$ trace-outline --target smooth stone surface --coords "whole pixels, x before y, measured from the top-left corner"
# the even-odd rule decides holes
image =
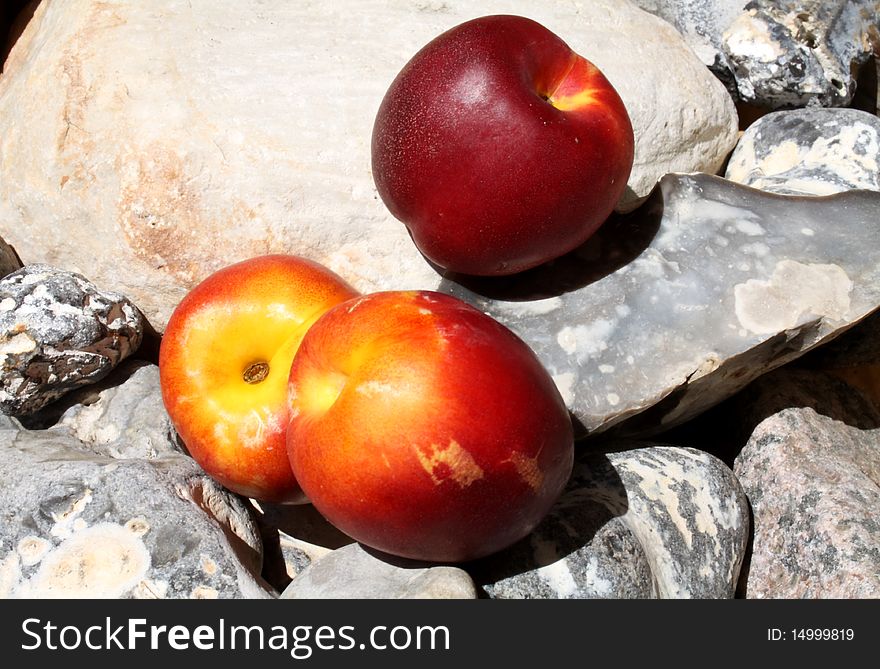
[[[746,130],[729,160],[725,177],[734,181],[770,192],[799,195],[827,195],[852,189],[880,190],[880,120],[874,115],[860,110],[815,108],[773,112],[759,119]]]
[[[729,598],[734,594],[749,533],[748,504],[732,471],[719,460],[699,450],[644,443],[630,443],[630,450],[604,453],[585,451],[579,455],[571,482],[556,506],[531,535],[511,548],[477,563],[471,572],[491,597],[502,598]]]
[[[145,379],[156,377],[143,368],[136,369],[120,386],[103,390],[89,407],[73,408],[57,423],[45,429],[25,429],[16,418],[0,417],[0,506],[7,511],[0,515],[0,597],[67,598],[266,598],[274,594],[259,577],[263,555],[259,531],[246,504],[211,480],[190,457],[181,454],[166,434],[165,444],[159,440],[166,417],[156,414],[149,420],[142,409],[150,403],[144,391]],[[137,407],[129,431],[120,430],[117,411],[126,406]],[[96,420],[89,428],[83,412],[90,412]],[[159,384],[151,382],[153,398],[158,397]],[[135,441],[128,449],[120,443],[129,437]],[[139,424],[145,431],[135,438]]]
[[[449,276],[440,289],[469,301],[519,334],[536,352],[556,382],[570,410],[586,431],[598,433],[619,424],[620,434],[652,434],[685,421],[744,387],[757,376],[793,359],[845,329],[880,306],[880,217],[880,193],[854,190],[825,198],[779,196],[706,175],[669,175],[663,178],[653,199],[632,216],[611,220],[580,249],[549,265],[503,280],[470,280]]]
[[[9,415],[23,415],[33,413],[77,387],[98,381],[138,348],[142,340],[145,324],[142,314],[132,302],[118,293],[99,290],[83,276],[44,265],[29,265],[0,280],[0,412]]]
[[[281,595],[282,599],[476,599],[475,586],[470,576],[461,568],[446,566],[432,566],[424,563],[396,558],[366,550],[360,544],[352,544],[333,551],[308,567],[294,579]]]
[[[15,251],[1,236],[0,239],[0,279],[21,268],[22,264]]]
[[[771,108],[809,106],[846,106],[852,100],[856,87],[856,77],[859,67],[873,56],[872,35],[875,40],[880,24],[880,5],[874,0],[752,0],[744,13],[734,20],[722,36],[724,52],[732,67],[739,96],[743,101]]]
[[[636,132],[635,165],[622,208],[632,209],[667,171],[718,171],[736,142],[737,116],[731,98],[670,25],[623,0],[600,0],[575,6],[562,0],[539,3],[523,0],[416,2],[410,0],[308,3],[261,0],[207,4],[194,13],[186,2],[108,3],[95,0],[63,0],[41,4],[12,52],[0,84],[0,116],[8,119],[0,168],[0,233],[30,262],[50,261],[120,291],[134,300],[159,332],[186,291],[214,270],[247,257],[272,252],[295,252],[327,265],[362,291],[433,288],[438,278],[413,245],[404,226],[390,215],[376,194],[370,170],[370,140],[375,113],[391,81],[408,60],[431,39],[463,21],[493,13],[523,14],[544,24],[602,69],[623,98]]]
[[[787,379],[774,374],[751,390],[754,410],[768,416],[755,427],[747,444],[736,459],[734,469],[750,501],[754,518],[754,540],[742,594],[750,598],[880,598],[880,525],[875,517],[880,499],[880,412],[872,408],[851,388],[838,381],[813,373],[802,372]]]

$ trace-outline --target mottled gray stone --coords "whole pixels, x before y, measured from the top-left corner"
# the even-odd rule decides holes
[[[819,345],[880,306],[880,216],[880,192],[850,191],[825,198],[785,196],[766,193],[713,176],[669,174],[662,179],[650,202],[630,216],[610,219],[586,245],[559,260],[505,279],[470,280],[449,275],[441,284],[441,290],[465,299],[512,329],[533,348],[555,380],[570,410],[587,431],[598,433],[616,425],[622,434],[652,434],[681,423],[738,391],[755,378]]]
[[[735,463],[734,468],[752,505],[754,529],[753,548],[745,573],[744,596],[751,598],[880,598],[880,524],[876,518],[880,501],[880,421],[869,429],[853,426],[854,419],[839,401],[831,415],[800,407],[796,397],[791,398],[794,407],[782,409],[759,423]],[[818,402],[825,388],[815,383],[812,388]],[[803,395],[805,389],[799,386],[794,393]],[[776,399],[785,390],[775,389]]]
[[[145,409],[151,402],[146,386],[156,398],[160,390],[153,370],[138,367],[120,387],[103,391],[92,406],[99,407],[93,424],[83,418],[89,407],[71,408],[60,422],[45,429],[26,429],[17,419],[0,415],[0,509],[0,597],[147,598],[229,598],[273,596],[270,587],[259,578],[263,553],[258,528],[245,502],[216,484],[191,458],[179,452],[167,433],[162,444],[164,417],[157,415],[148,420]],[[121,407],[133,407],[133,424],[116,423]],[[145,431],[137,436],[137,424]],[[128,447],[121,442],[132,439]]]
[[[476,590],[472,579],[465,571],[457,567],[431,565],[368,551],[358,544],[351,544],[333,551],[312,564],[294,579],[281,595],[281,599],[472,599],[476,597]]]
[[[44,265],[29,265],[0,280],[0,412],[9,415],[23,415],[35,412],[76,387],[95,382],[105,376],[121,361],[137,349],[142,340],[145,321],[138,308],[122,295],[99,290],[83,276]]]
[[[13,272],[21,268],[22,264],[13,248],[0,236],[0,278],[4,277]]]
[[[732,82],[732,67],[723,48],[723,33],[743,11],[749,0],[634,0],[634,4],[672,24],[703,63],[709,67],[725,83]]]
[[[729,161],[725,177],[734,181],[770,192],[799,195],[827,195],[852,189],[880,190],[880,120],[874,115],[860,110],[815,108],[773,112],[759,119],[745,131]]]
[[[733,473],[718,459],[699,450],[645,443],[626,445],[640,447],[616,452],[584,452],[579,456],[570,484],[558,503],[531,535],[509,549],[475,564],[474,577],[490,596],[498,598],[729,598],[734,594],[748,538],[749,522],[747,502]]]
[[[874,0],[754,0],[746,6],[746,11],[736,18],[723,34],[723,49],[735,76],[738,95],[744,101],[771,108],[803,106],[845,106],[852,100],[856,86],[856,74],[860,66],[873,56],[872,40],[880,27],[880,5]]]

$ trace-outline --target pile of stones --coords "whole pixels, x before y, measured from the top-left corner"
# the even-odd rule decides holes
[[[485,2],[479,13],[521,13],[542,22],[605,72],[631,113],[637,141],[633,175],[617,211],[588,243],[556,261],[501,281],[437,274],[378,200],[369,171],[369,129],[386,87],[402,64],[431,37],[473,16],[468,2],[328,2],[318,7],[272,1],[215,4],[195,12],[169,0],[126,5],[70,0],[25,6],[0,81],[0,597],[277,598],[864,598],[880,596],[880,282],[880,129],[874,49],[879,9],[871,2],[600,0],[577,12],[567,3]],[[185,292],[208,273],[235,260],[267,252],[295,253],[321,261],[361,290],[432,288],[463,298],[512,329],[534,349],[556,382],[578,430],[575,473],[556,506],[532,534],[503,552],[463,565],[422,564],[378,554],[334,529],[310,506],[271,505],[233,495],[208,477],[185,452],[161,404],[157,347],[168,317]]]

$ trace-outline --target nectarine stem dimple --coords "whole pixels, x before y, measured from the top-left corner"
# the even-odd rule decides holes
[[[261,361],[250,364],[243,372],[243,380],[249,384],[257,384],[264,380],[269,374],[269,364]]]

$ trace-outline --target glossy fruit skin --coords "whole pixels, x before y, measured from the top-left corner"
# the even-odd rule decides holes
[[[268,255],[246,260],[215,272],[192,289],[176,307],[163,334],[159,360],[160,379],[163,401],[173,424],[191,456],[212,477],[235,493],[265,501],[283,503],[306,501],[291,470],[286,453],[287,402],[286,397],[287,378],[293,355],[308,327],[329,308],[358,294],[352,287],[325,267],[306,259],[289,255]]]
[[[528,18],[500,15],[471,20],[442,34],[417,53],[393,81],[378,110],[372,137],[372,171],[377,190],[390,212],[407,226],[415,244],[426,258],[446,270],[471,275],[504,275],[519,272],[558,257],[582,244],[610,215],[624,191],[633,162],[634,140],[630,119],[617,92],[597,68],[573,52],[558,36]]]
[[[332,309],[319,319],[304,338],[291,369],[288,394],[291,407],[287,446],[292,468],[312,503],[331,523],[365,545],[402,557],[439,562],[460,562],[493,553],[527,535],[547,513],[570,477],[573,459],[572,420],[554,382],[529,347],[504,326],[458,299],[429,291],[391,292],[358,297]]]

